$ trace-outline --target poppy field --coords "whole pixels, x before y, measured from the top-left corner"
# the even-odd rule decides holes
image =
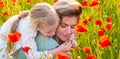
[[[79,22],[76,26],[76,38],[78,45],[78,47],[71,50],[74,59],[120,59],[120,1],[118,0],[76,0],[81,3],[82,9],[82,14],[80,16]],[[20,12],[24,10],[30,10],[32,6],[33,6],[37,3],[46,2],[52,5],[58,1],[59,0],[0,0],[0,25],[1,27],[3,23],[12,16],[16,15]]]

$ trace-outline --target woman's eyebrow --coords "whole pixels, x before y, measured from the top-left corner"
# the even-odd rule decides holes
[[[63,23],[61,24],[66,25],[67,25],[69,24]]]
[[[78,24],[75,24],[71,26],[76,26]]]

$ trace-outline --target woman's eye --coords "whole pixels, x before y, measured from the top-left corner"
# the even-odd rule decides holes
[[[75,27],[76,26],[72,26],[70,27],[74,29]]]
[[[61,27],[65,28],[67,26],[65,25],[61,25]]]

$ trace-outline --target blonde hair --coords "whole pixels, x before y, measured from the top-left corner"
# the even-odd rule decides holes
[[[36,5],[32,7],[31,11],[24,11],[21,13],[20,13],[18,18],[12,23],[10,27],[10,31],[8,32],[12,33],[16,32],[16,30],[18,26],[20,19],[21,21],[23,17],[24,18],[28,16],[29,14],[30,16],[31,24],[32,24],[35,29],[36,29],[41,26],[42,23],[43,25],[43,21],[44,22],[49,25],[53,25],[54,24],[58,21],[59,21],[59,19],[58,15],[52,6],[46,3],[40,3],[36,4]],[[15,49],[14,44],[8,41],[9,46],[8,44],[7,49],[8,53],[13,49]]]
[[[16,20],[13,21],[10,26],[9,33],[9,34],[14,33],[15,33],[20,20],[23,18],[27,17],[29,14],[29,10],[28,10],[21,12]],[[12,43],[9,41],[8,40],[6,51],[6,56],[11,52],[15,52],[16,50],[14,43]]]
[[[45,23],[49,25],[53,25],[54,24],[58,21],[59,21],[59,18],[57,13],[54,8],[50,5],[46,3],[42,3],[40,4],[41,3],[37,4],[31,9],[31,14],[30,15],[33,26],[35,29],[43,27],[40,25]]]

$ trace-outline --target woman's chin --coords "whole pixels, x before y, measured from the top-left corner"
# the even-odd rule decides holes
[[[62,41],[65,41],[69,38],[61,38]]]

